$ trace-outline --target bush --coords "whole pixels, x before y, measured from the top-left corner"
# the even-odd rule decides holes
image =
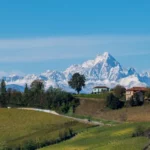
[[[113,88],[113,91],[116,97],[120,98],[124,98],[123,97],[126,91],[125,87],[121,86],[122,85],[117,85],[117,86]]]
[[[131,104],[129,105],[133,107],[134,106],[140,106],[144,104],[144,97],[142,93],[140,92],[136,92],[130,99],[129,103]]]
[[[145,128],[144,127],[140,125],[141,126],[137,126],[133,134],[132,133],[132,137],[144,136],[145,130]]]
[[[60,131],[59,134],[60,141],[66,140],[74,136],[76,134],[72,132],[74,131],[73,130],[69,128],[70,129],[65,129],[64,131]]]
[[[36,143],[32,141],[27,141],[24,145],[22,149],[25,150],[35,150],[37,147]]]
[[[73,95],[67,92],[60,90],[62,89],[49,88],[49,89],[46,93],[46,97],[48,109],[53,109],[59,111],[61,113],[66,113],[70,112],[68,111],[72,109],[74,113],[76,107],[79,105],[79,99],[74,97]]]
[[[115,96],[111,93],[107,96],[106,101],[106,106],[112,109],[118,109],[123,107],[124,106],[124,102],[119,100],[119,98]]]

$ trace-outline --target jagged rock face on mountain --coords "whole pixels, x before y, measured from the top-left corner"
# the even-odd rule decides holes
[[[73,65],[68,68],[63,72],[55,71],[51,71],[49,70],[43,73],[42,73],[38,76],[33,74],[22,77],[16,75],[12,75],[8,77],[3,77],[3,78],[8,86],[13,88],[16,84],[17,89],[21,88],[22,91],[22,87],[27,83],[29,85],[36,79],[40,79],[44,81],[47,90],[50,86],[52,86],[56,88],[60,87],[61,88],[68,91],[73,91],[68,85],[68,81],[72,76],[73,74],[77,72],[81,74],[84,74],[86,78],[86,86],[83,90],[82,92],[91,92],[93,86],[100,85],[105,85],[110,87],[114,87],[115,85],[120,84],[126,87],[126,88],[134,86],[149,86],[150,84],[150,73],[147,72],[142,74],[137,73],[135,69],[134,68],[124,69],[123,68],[119,62],[111,55],[107,52],[105,52],[105,53],[101,55],[97,55],[97,57],[93,60],[89,60],[83,63],[84,64]]]
[[[70,67],[65,71],[64,72],[66,78],[69,79],[73,73],[78,72],[85,75],[88,81],[89,80],[106,80],[115,81],[123,77],[125,77],[125,73],[124,73],[122,68],[119,62],[118,62],[108,53],[106,52],[102,55],[98,55],[95,60],[90,60],[80,65],[73,65]]]

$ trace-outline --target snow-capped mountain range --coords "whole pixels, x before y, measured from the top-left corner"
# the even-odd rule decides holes
[[[135,86],[150,86],[150,73],[146,72],[141,74],[137,72],[134,68],[124,69],[121,65],[112,55],[107,52],[105,52],[105,53],[101,55],[97,55],[97,57],[93,60],[89,60],[83,63],[84,64],[73,65],[68,68],[63,72],[55,71],[51,71],[49,70],[39,75],[30,74],[25,76],[11,75],[7,77],[3,77],[2,79],[6,80],[7,88],[11,88],[16,89],[21,91],[23,90],[26,83],[30,86],[31,83],[36,79],[41,79],[44,81],[46,89],[47,89],[51,86],[57,88],[61,88],[67,91],[70,91],[75,92],[68,86],[68,82],[69,81],[73,74],[77,72],[81,74],[84,74],[86,78],[86,86],[82,91],[82,92],[89,93],[91,92],[93,87],[99,85],[105,85],[111,88],[118,84],[122,85],[128,88]]]

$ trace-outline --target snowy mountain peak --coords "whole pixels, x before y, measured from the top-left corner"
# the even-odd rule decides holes
[[[74,65],[70,67],[64,72],[67,79],[68,77],[68,79],[76,72],[78,72],[85,75],[89,80],[116,80],[124,76],[123,70],[120,64],[116,61],[114,57],[107,52],[105,52],[105,53],[101,55],[97,55],[97,57],[93,60],[89,60],[80,65]]]
[[[23,77],[15,75],[13,75],[6,77],[1,78],[6,81],[6,82],[8,89],[9,87],[19,89],[22,91],[21,87],[23,87],[23,89],[26,82],[29,86],[34,80],[39,79],[43,80],[47,90],[50,86],[57,87],[61,88],[67,91],[71,91],[74,92],[68,85],[68,81],[72,76],[73,74],[77,72],[81,74],[84,74],[86,78],[86,86],[83,90],[83,92],[91,92],[92,88],[97,85],[105,85],[111,88],[118,84],[125,86],[127,88],[134,86],[150,86],[150,73],[147,72],[142,74],[137,73],[137,71],[132,67],[128,69],[123,68],[119,62],[109,53],[107,52],[102,53],[104,54],[97,55],[95,59],[86,61],[81,64],[72,65],[63,72],[56,71],[52,70],[47,70],[46,72],[39,74],[41,75],[30,74]]]
[[[13,77],[19,76],[15,74],[11,74],[8,76],[12,78]]]
[[[103,57],[107,58],[107,57],[111,56],[111,54],[107,52],[102,53],[104,54],[98,54],[97,57]]]
[[[110,53],[106,52],[104,52],[103,55],[104,58],[107,59],[110,57],[112,57],[112,55]]]
[[[136,68],[131,67],[130,69],[129,67],[128,74],[128,75],[132,75],[135,74],[136,76],[137,73],[135,69]]]
[[[95,60],[95,64],[103,62],[103,63],[108,61],[108,59],[110,63],[111,61],[113,61],[111,62],[116,61],[114,57],[109,53],[108,52],[104,52],[101,56],[101,54],[97,55],[96,59]]]
[[[150,77],[150,72],[144,72],[140,75],[143,76]]]

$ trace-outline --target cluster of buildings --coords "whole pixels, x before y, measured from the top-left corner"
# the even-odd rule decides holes
[[[131,88],[126,90],[126,100],[130,100],[130,99],[136,92],[140,92],[144,97],[144,95],[147,90],[147,88],[143,87],[133,87]],[[108,87],[104,86],[97,86],[93,88],[92,93],[95,94],[106,92],[110,91],[110,89]]]

